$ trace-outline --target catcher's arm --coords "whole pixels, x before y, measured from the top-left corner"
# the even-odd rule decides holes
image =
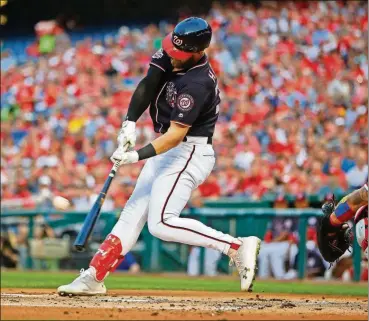
[[[366,185],[352,192],[346,196],[338,203],[333,212],[330,218],[331,223],[334,225],[340,225],[345,222],[353,218],[357,210],[361,207],[368,204],[368,191]],[[340,212],[340,216],[336,215]]]
[[[368,204],[368,192],[366,185],[361,188],[352,192],[345,197],[335,206],[334,198],[322,205],[323,216],[320,221],[318,231],[318,246],[323,257],[327,261],[331,263],[335,261],[342,255],[343,255],[352,243],[352,234],[350,231],[349,226],[345,222],[353,218],[357,210],[362,206]]]
[[[333,263],[343,255],[350,246],[350,242],[347,238],[345,233],[348,228],[348,224],[333,225],[330,220],[330,216],[331,216],[335,208],[335,202],[334,198],[322,205],[323,217],[319,220],[318,233],[318,246],[321,253],[324,259],[328,262]]]

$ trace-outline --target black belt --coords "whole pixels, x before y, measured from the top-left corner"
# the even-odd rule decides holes
[[[212,144],[212,137],[207,137],[207,144],[213,145]],[[183,140],[183,142],[187,142],[187,137],[185,136]]]

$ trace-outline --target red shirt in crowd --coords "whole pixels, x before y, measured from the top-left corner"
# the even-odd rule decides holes
[[[202,197],[219,197],[221,194],[221,190],[219,185],[217,181],[215,180],[208,180],[199,186],[199,190],[201,194]]]
[[[22,84],[19,89],[16,95],[16,100],[19,104],[22,111],[33,111],[34,95],[34,89],[33,87]]]

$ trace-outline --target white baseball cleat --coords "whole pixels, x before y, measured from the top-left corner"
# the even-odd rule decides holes
[[[260,239],[254,236],[239,238],[242,243],[234,257],[231,260],[230,265],[235,264],[239,274],[241,281],[241,291],[252,291],[253,281],[255,280],[257,268],[257,257],[259,253],[261,243]]]
[[[92,267],[86,270],[82,269],[80,272],[80,274],[72,283],[58,287],[57,292],[60,296],[71,296],[75,295],[80,296],[85,295],[83,296],[92,295],[102,295],[106,294],[106,288],[103,282],[96,281]]]

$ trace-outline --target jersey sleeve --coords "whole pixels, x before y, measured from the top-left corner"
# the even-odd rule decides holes
[[[150,60],[150,65],[154,66],[160,69],[164,72],[167,72],[172,70],[173,68],[171,63],[170,58],[162,48],[161,48],[153,55],[151,61]]]
[[[204,106],[209,93],[207,92],[205,87],[200,84],[193,83],[190,85],[185,85],[182,89],[178,91],[177,95],[176,102],[172,111],[171,117],[171,121],[179,123],[190,126],[195,122]]]

